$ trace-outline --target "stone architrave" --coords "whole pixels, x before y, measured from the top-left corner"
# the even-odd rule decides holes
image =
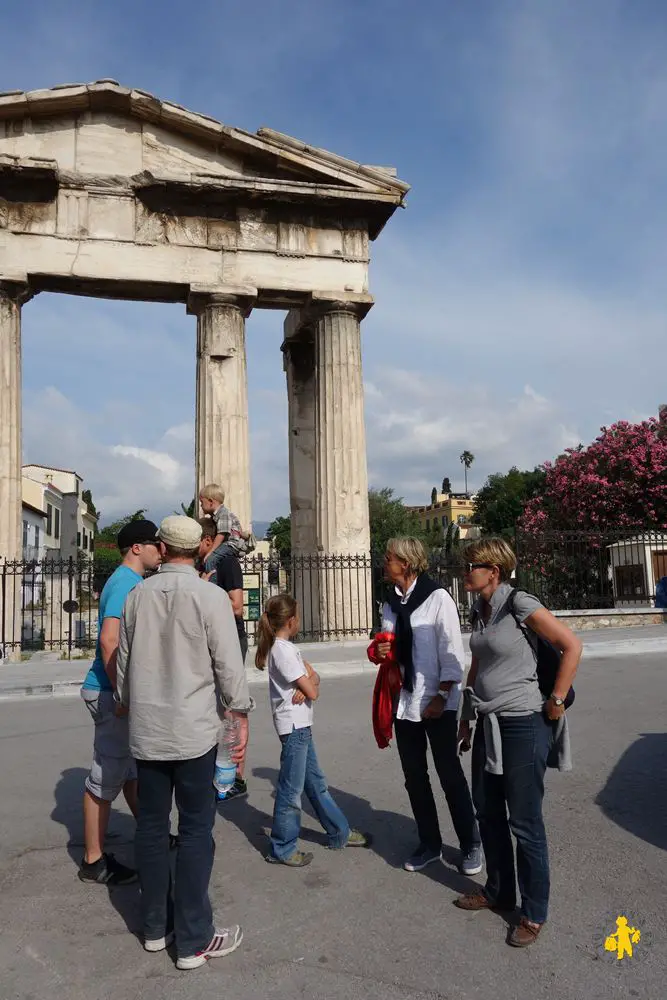
[[[245,321],[252,308],[253,296],[249,294],[207,293],[195,291],[189,296],[188,311],[197,315],[197,378],[195,446],[196,486],[198,492],[206,483],[218,483],[225,490],[225,503],[238,517],[244,528],[249,528],[251,521],[251,501]]]
[[[0,281],[0,471],[0,560],[6,562],[3,596],[4,614],[1,626],[0,643],[6,655],[20,654],[21,630],[21,575],[19,566],[14,564],[22,557],[21,499],[21,307],[31,297],[27,282]]]

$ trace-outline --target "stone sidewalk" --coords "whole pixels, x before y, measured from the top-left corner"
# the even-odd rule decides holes
[[[34,655],[30,660],[20,663],[0,663],[0,700],[33,697],[70,696],[77,694],[91,661],[87,659],[62,660],[60,652],[47,652]],[[623,656],[631,657],[663,653],[667,654],[667,629],[664,625],[579,632],[584,645],[584,660]],[[299,644],[304,658],[313,663],[322,677],[328,678],[353,676],[375,672],[376,668],[366,658],[367,640],[347,640],[347,641]],[[247,657],[247,672],[249,684],[266,684],[266,674],[254,669],[252,648]],[[469,634],[463,634],[466,657],[469,663]]]

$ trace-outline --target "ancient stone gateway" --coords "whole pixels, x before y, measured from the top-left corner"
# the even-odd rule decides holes
[[[359,323],[373,303],[368,290],[369,245],[409,191],[391,169],[365,166],[264,128],[250,134],[107,79],[95,83],[0,95],[0,558],[17,559],[21,554],[21,307],[36,292],[55,291],[113,298],[182,302],[197,321],[196,484],[217,480],[227,488],[229,503],[245,524],[251,520],[245,339],[245,320],[253,308],[288,309],[283,350],[289,397],[289,460],[294,552],[352,555],[370,550]]]

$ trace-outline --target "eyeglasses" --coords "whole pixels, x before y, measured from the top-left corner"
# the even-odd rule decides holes
[[[493,564],[485,563],[464,563],[464,573],[470,573],[475,570],[483,568],[487,569],[491,569],[495,568]]]

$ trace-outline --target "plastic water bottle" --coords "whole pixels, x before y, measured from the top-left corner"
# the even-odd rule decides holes
[[[233,786],[236,778],[236,765],[232,759],[232,754],[240,741],[240,729],[238,719],[225,718],[221,725],[216,759],[214,779],[213,783],[216,790],[218,799],[223,799]]]

